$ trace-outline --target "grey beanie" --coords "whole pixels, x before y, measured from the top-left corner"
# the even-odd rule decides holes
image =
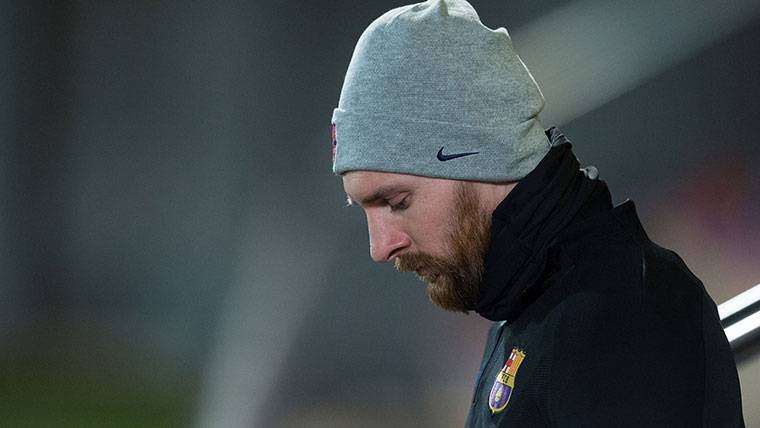
[[[514,50],[508,32],[503,28],[492,30],[483,25],[473,7],[464,0],[431,0],[394,9],[375,20],[364,32],[357,43],[344,81],[338,106],[332,115],[333,171],[338,174],[353,170],[369,170],[412,174],[424,176],[496,182],[519,180],[532,171],[549,149],[550,143],[537,117],[543,106],[543,97],[534,79]]]

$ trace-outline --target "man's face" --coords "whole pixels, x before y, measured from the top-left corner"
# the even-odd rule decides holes
[[[475,183],[462,181],[432,178],[401,174],[367,171],[351,171],[343,176],[344,188],[351,204],[357,204],[363,208],[367,217],[370,241],[370,253],[375,262],[387,262],[395,259],[395,266],[400,271],[415,271],[428,285],[428,292],[432,301],[447,310],[467,311],[473,308],[476,302],[483,268],[483,261],[488,245],[490,230],[490,210],[483,208]]]

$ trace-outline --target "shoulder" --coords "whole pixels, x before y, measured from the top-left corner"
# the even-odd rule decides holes
[[[701,338],[701,325],[706,302],[712,303],[702,284],[677,254],[650,241],[639,221],[633,203],[629,202],[615,208],[605,217],[597,219],[598,224],[586,229],[569,248],[566,264],[573,266],[565,281],[566,293],[560,305],[563,326],[583,326],[582,335],[578,329],[566,332],[575,337],[576,343],[583,343],[583,339],[600,340],[597,336],[626,334],[628,342],[637,341],[637,345],[651,347],[691,340],[694,347]]]
[[[598,305],[613,306],[622,305],[640,310],[653,309],[663,304],[671,308],[676,298],[687,304],[681,309],[701,310],[701,302],[706,295],[703,285],[676,253],[660,246],[650,240],[639,221],[633,203],[629,201],[592,220],[587,226],[577,230],[565,240],[566,264],[572,266],[572,272],[568,279],[571,285],[566,303],[570,306]]]
[[[551,391],[557,404],[573,395],[573,406],[558,405],[554,410],[558,413],[593,411],[602,418],[605,409],[614,409],[621,414],[635,415],[645,407],[653,418],[675,416],[695,419],[698,414],[687,409],[700,409],[704,385],[704,347],[702,329],[704,288],[675,253],[655,245],[648,239],[629,205],[601,222],[599,226],[588,229],[576,245],[571,258],[573,269],[566,279],[567,292],[558,306],[557,340],[552,350],[554,386]],[[576,396],[586,391],[594,391],[592,399],[586,400]]]

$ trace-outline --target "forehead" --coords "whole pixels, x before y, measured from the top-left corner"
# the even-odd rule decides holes
[[[420,182],[426,178],[412,175],[395,173],[372,171],[350,171],[345,173],[342,177],[344,188],[347,193],[366,190],[371,191],[378,187],[393,185],[411,185]]]
[[[344,189],[350,201],[362,202],[381,200],[405,192],[418,193],[429,196],[433,196],[443,192],[448,192],[459,181],[447,179],[428,177],[406,174],[358,170],[347,172],[342,176]]]
[[[414,175],[395,173],[371,171],[358,170],[345,173],[342,178],[344,189],[350,201],[355,201],[361,203],[364,201],[374,201],[393,196],[401,192],[414,191],[435,185],[436,179]]]
[[[391,189],[406,188],[413,186],[421,177],[395,173],[368,171],[349,171],[342,176],[344,190],[350,200],[361,201],[379,193],[389,193]]]

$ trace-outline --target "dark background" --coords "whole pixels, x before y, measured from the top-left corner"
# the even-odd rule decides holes
[[[373,19],[404,1],[338,1],[300,2],[94,2],[0,2],[0,101],[0,369],[0,426],[372,427],[377,426],[454,427],[463,425],[488,323],[477,317],[444,313],[428,303],[421,282],[370,262],[364,219],[359,210],[346,208],[340,180],[330,173],[329,122],[356,39]],[[544,90],[547,102],[544,125],[558,125],[573,142],[582,164],[595,164],[618,202],[633,198],[653,240],[677,250],[719,303],[760,282],[760,150],[755,127],[760,123],[760,2],[548,0],[472,1],[486,26],[509,28],[518,51]],[[760,424],[760,358],[750,357],[739,364],[747,425]]]

